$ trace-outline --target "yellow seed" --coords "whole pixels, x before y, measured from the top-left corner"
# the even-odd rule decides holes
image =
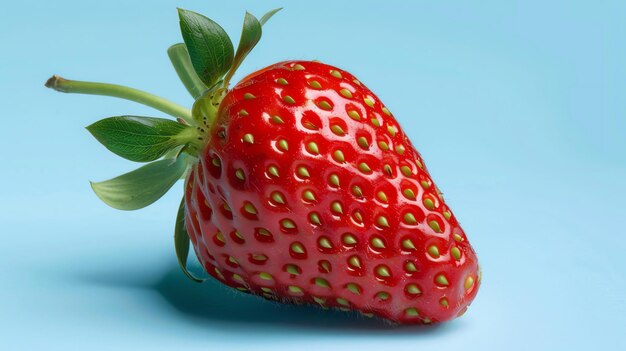
[[[433,245],[429,247],[428,250],[429,255],[434,258],[439,258],[440,256],[440,254],[438,248],[435,246]]]
[[[259,261],[263,261],[267,260],[267,256],[266,256],[262,254],[253,254],[252,257],[253,260]]]
[[[317,277],[314,280],[315,285],[317,285],[321,287],[327,288],[331,287],[326,279]]]
[[[418,317],[419,315],[419,313],[416,308],[410,307],[412,308],[409,308],[405,309],[405,312],[406,316],[411,317]]]
[[[402,241],[402,245],[404,249],[409,250],[415,250],[416,248],[413,242],[409,239],[406,239]]]
[[[382,227],[389,227],[389,225],[387,219],[383,216],[379,216],[377,219],[377,224]]]
[[[278,124],[284,124],[284,122],[281,117],[280,117],[276,115],[274,115],[273,117],[272,115],[272,119],[271,117],[273,123]]]
[[[382,107],[382,109],[383,113],[389,116],[391,116],[391,114],[389,110],[385,107]]]
[[[363,149],[367,149],[369,148],[369,144],[366,138],[364,137],[359,137],[358,139],[357,137],[357,142]]]
[[[288,104],[295,104],[295,101],[291,96],[287,95],[283,97],[284,102],[286,102]]]
[[[417,285],[413,284],[408,284],[406,287],[406,291],[410,294],[414,295],[418,295],[421,294],[421,291]]]
[[[391,275],[389,268],[383,265],[381,265],[376,268],[376,274],[381,277],[390,277]]]
[[[289,273],[293,275],[298,275],[300,274],[300,270],[299,270],[298,266],[292,264],[288,264],[285,268],[285,270]]]
[[[243,241],[245,241],[243,237],[239,231],[235,231],[234,234],[237,238]]]
[[[250,203],[245,203],[244,206],[244,210],[249,213],[252,214],[256,215],[257,213],[257,211],[255,207]]]
[[[282,194],[278,192],[273,192],[271,196],[273,201],[280,204],[285,204],[285,202],[284,198]]]
[[[377,198],[381,201],[385,203],[389,202],[388,201],[387,195],[384,192],[380,191],[377,194]]]
[[[254,138],[252,134],[248,133],[243,136],[243,141],[247,143],[252,144],[254,143]]]
[[[280,139],[277,144],[279,149],[283,150],[284,151],[288,151],[288,142],[284,139]]]
[[[408,262],[406,263],[405,264],[405,270],[409,273],[416,272],[417,270],[417,269],[416,265],[412,262]]]
[[[364,98],[364,100],[365,104],[369,106],[369,107],[373,107],[374,105],[374,101],[372,99],[368,98]]]
[[[336,150],[333,154],[334,160],[340,163],[342,163],[346,160],[345,159],[343,152],[339,150]]]
[[[378,128],[378,127],[382,126],[381,125],[380,121],[376,118],[372,118],[371,121],[371,122],[374,126]]]
[[[381,249],[385,249],[386,247],[384,243],[380,238],[375,237],[371,239],[371,244],[374,248]]]
[[[340,185],[340,180],[337,174],[331,174],[329,177],[329,183],[335,187],[339,187]]]
[[[356,238],[351,234],[345,234],[342,239],[343,243],[346,245],[355,245],[357,242]]]
[[[386,292],[378,292],[375,296],[381,300],[386,300],[390,298],[390,294]]]
[[[448,286],[449,284],[448,280],[447,279],[443,274],[438,274],[435,279],[437,283],[438,284],[444,286]]]
[[[361,214],[358,210],[354,212],[353,216],[358,223],[362,223],[363,221],[363,219]]]
[[[319,82],[314,80],[315,81],[310,81],[308,84],[312,87],[316,89],[321,89],[322,87],[320,83]]]
[[[332,248],[332,244],[328,238],[322,237],[318,240],[319,245],[324,248],[330,249]]]
[[[444,211],[443,213],[444,217],[446,220],[450,220],[451,216],[451,212],[449,211]]]
[[[347,289],[353,293],[357,295],[360,295],[361,293],[361,288],[358,284],[354,283],[348,283],[346,286]]]
[[[420,183],[425,190],[429,189],[430,187],[430,183],[427,181],[421,181]]]
[[[259,277],[264,280],[273,280],[273,278],[271,274],[265,272],[261,272],[260,274],[259,272]]]
[[[437,233],[441,233],[442,232],[438,222],[434,220],[428,222],[429,226]]]
[[[357,197],[363,197],[363,195],[362,191],[360,187],[355,185],[355,186],[352,187],[352,193]]]
[[[303,254],[305,252],[303,247],[302,244],[296,242],[291,245],[291,250],[296,253]]]
[[[396,152],[400,155],[403,155],[405,151],[405,147],[402,145],[397,145],[395,148]]]
[[[345,135],[345,133],[341,126],[337,125],[333,125],[332,127],[331,125],[331,131],[335,134],[339,136],[341,136]]]
[[[336,300],[338,304],[346,306],[349,306],[349,301],[348,301],[345,299],[341,298],[337,298]]]
[[[408,189],[408,188],[404,190],[403,193],[406,198],[410,200],[415,200],[416,198],[416,196],[412,189]]]
[[[256,97],[253,94],[249,93],[245,93],[243,97],[246,100],[254,99]]]
[[[293,229],[296,227],[294,222],[292,220],[288,219],[283,219],[281,222],[282,227],[288,229]]]
[[[342,76],[340,72],[336,70],[331,70],[330,73],[333,77],[338,78],[342,78]]]
[[[392,126],[388,126],[387,129],[388,133],[393,137],[396,135],[396,131],[394,127]]]
[[[222,243],[225,243],[225,239],[222,233],[221,232],[217,232],[215,237],[216,237],[217,240]]]
[[[430,210],[433,210],[435,207],[434,203],[431,198],[426,197],[423,201],[425,207]]]
[[[287,80],[283,78],[280,78],[276,80],[277,83],[281,85],[286,85],[288,84]]]
[[[315,302],[323,306],[325,304],[326,300],[322,298],[319,298],[314,296],[313,298]]]
[[[456,260],[460,260],[461,256],[461,252],[459,248],[457,247],[452,247],[450,250],[451,256]]]
[[[330,105],[330,103],[326,101],[321,101],[318,103],[318,107],[324,110],[330,110],[332,109],[332,105]]]
[[[392,176],[393,175],[393,171],[391,166],[387,164],[386,163],[383,167],[383,169],[384,173],[388,175],[388,176]]]
[[[249,115],[247,111],[244,109],[243,109],[239,111],[239,115],[243,116],[247,116]]]
[[[336,213],[340,214],[344,214],[343,213],[342,205],[338,202],[333,202],[331,205],[331,210]]]
[[[454,240],[458,242],[462,242],[463,240],[462,236],[458,234],[454,233],[456,234],[453,234]]]
[[[275,166],[269,166],[268,169],[268,173],[276,177],[280,177],[279,176],[278,168]]]
[[[465,290],[467,290],[471,289],[474,284],[474,280],[473,277],[469,276],[468,276],[465,281],[464,286]]]
[[[318,146],[315,142],[311,142],[307,144],[307,151],[312,154],[315,155],[319,154],[319,150]]]
[[[412,171],[411,171],[410,167],[406,166],[401,166],[401,171],[406,177],[410,177],[412,175]]]
[[[303,70],[306,68],[304,67],[300,64],[296,64],[291,68],[294,70]]]
[[[235,176],[239,179],[241,180],[245,180],[245,174],[243,170],[241,169],[237,169],[235,172]]]
[[[447,308],[449,307],[449,303],[447,299],[445,298],[441,298],[439,302],[442,307]]]
[[[361,118],[359,113],[357,111],[353,110],[349,111],[348,112],[349,117],[356,121],[360,121]]]
[[[310,202],[315,201],[316,199],[313,192],[309,190],[305,190],[303,193],[303,199]]]
[[[389,149],[389,147],[387,143],[383,141],[380,141],[378,144],[381,150],[386,151],[390,150]]]
[[[312,223],[316,225],[321,225],[321,221],[318,214],[315,212],[311,212],[309,215],[309,219],[311,222]]]
[[[353,96],[351,92],[349,90],[345,89],[341,89],[340,92],[341,95],[347,98],[352,98]]]
[[[355,256],[351,256],[348,261],[349,265],[355,268],[361,268],[361,263],[359,257]]]
[[[303,178],[309,178],[310,176],[310,174],[308,170],[305,166],[299,166],[297,170],[299,176]]]
[[[366,163],[362,162],[363,163],[360,163],[358,167],[361,172],[366,173],[371,173],[371,169]]]
[[[296,286],[289,286],[288,289],[290,293],[299,294],[303,292],[303,291],[300,287]]]

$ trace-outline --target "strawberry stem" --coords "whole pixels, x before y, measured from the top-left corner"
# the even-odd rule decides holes
[[[146,92],[124,86],[104,83],[91,82],[68,80],[54,74],[45,84],[45,86],[60,92],[108,96],[120,98],[132,101],[149,106],[172,116],[180,118],[191,125],[197,125],[192,117],[190,110],[168,100]]]
[[[190,59],[188,51],[184,43],[180,43],[171,46],[167,51],[169,58],[181,81],[194,99],[198,99],[208,88],[202,81],[197,74]]]

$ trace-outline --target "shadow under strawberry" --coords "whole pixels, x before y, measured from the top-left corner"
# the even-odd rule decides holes
[[[283,304],[266,300],[259,297],[232,290],[211,279],[200,285],[189,281],[186,277],[179,274],[179,267],[173,266],[165,271],[158,282],[152,286],[165,300],[169,304],[184,316],[195,319],[218,322],[221,324],[230,322],[234,323],[255,326],[279,325],[281,331],[285,325],[301,329],[326,329],[344,332],[348,330],[374,332],[374,333],[441,334],[460,326],[458,322],[428,326],[394,325],[381,319],[364,317],[355,312],[344,312],[336,310],[324,310],[318,307],[310,305],[301,305]]]

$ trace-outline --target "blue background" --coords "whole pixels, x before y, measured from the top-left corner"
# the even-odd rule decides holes
[[[485,350],[626,349],[623,335],[626,322],[625,242],[626,192],[626,1],[417,1],[413,2],[265,1],[97,1],[58,1],[16,1],[4,4],[0,17],[0,95],[2,110],[0,197],[0,349],[240,349]],[[165,48],[181,40],[175,6],[201,11],[223,25],[237,43],[245,8],[258,15],[276,6],[286,7],[266,25],[263,41],[242,66],[237,77],[282,59],[318,59],[350,70],[379,95],[394,113],[423,156],[478,252],[484,275],[482,289],[465,317],[435,328],[396,328],[338,312],[324,312],[308,307],[279,306],[239,294],[212,283],[198,286],[186,280],[177,267],[172,241],[174,219],[181,193],[180,184],[158,204],[137,212],[120,212],[103,205],[92,193],[86,180],[105,180],[136,166],[107,152],[82,128],[100,118],[122,114],[163,115],[146,107],[109,98],[60,94],[43,88],[44,81],[54,73],[74,79],[114,82],[148,90],[188,106],[192,103],[169,64]]]

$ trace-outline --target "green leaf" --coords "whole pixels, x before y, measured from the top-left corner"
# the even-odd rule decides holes
[[[233,64],[226,76],[224,80],[226,85],[229,83],[230,79],[248,54],[260,40],[262,31],[260,22],[250,13],[246,12],[241,36],[235,56]]]
[[[259,21],[261,25],[265,25],[266,22],[275,14],[281,10],[283,9],[281,8],[277,8],[267,12],[265,15],[263,15]]]
[[[111,207],[122,210],[134,210],[143,208],[153,203],[163,196],[184,173],[187,166],[187,157],[183,154],[175,160],[169,159],[165,159],[153,162],[143,166],[133,171],[103,182],[91,182],[92,189],[101,200]]]
[[[155,160],[161,157],[170,150],[186,142],[183,131],[192,129],[192,128],[170,120],[150,117],[126,116],[118,116],[101,120],[87,127],[88,131],[101,143],[108,149],[114,153],[129,160],[139,162],[147,162]]]
[[[232,65],[234,56],[234,51],[232,43],[223,28],[210,19],[195,12],[180,9],[178,10],[180,21],[181,32],[188,50],[191,61],[196,72],[206,86],[211,86],[223,76],[229,69]]]
[[[176,220],[174,239],[176,255],[181,269],[188,278],[195,282],[202,283],[207,279],[195,277],[187,268],[187,261],[190,245],[190,239],[185,224],[185,206],[184,197],[182,198],[178,213]]]
[[[241,36],[232,66],[224,79],[226,86],[230,81],[230,80],[243,61],[260,40],[262,35],[262,25],[277,12],[281,9],[280,8],[269,11],[267,14],[266,13],[260,21],[250,13],[246,12]]]
[[[202,82],[195,71],[185,44],[183,43],[179,43],[171,46],[167,51],[169,57],[182,83],[194,99],[198,98],[207,90],[207,86]]]

